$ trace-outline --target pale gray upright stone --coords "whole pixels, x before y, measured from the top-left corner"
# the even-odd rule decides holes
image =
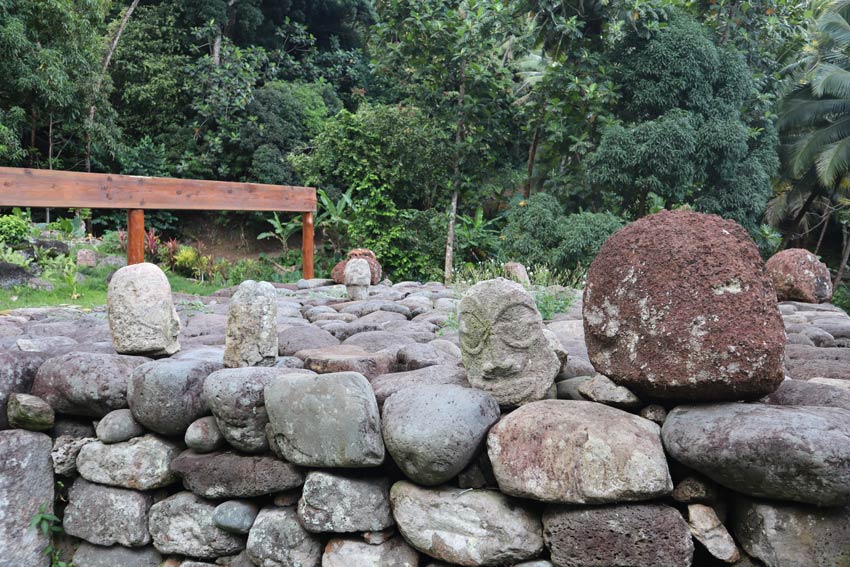
[[[87,444],[81,449],[77,458],[77,467],[80,475],[91,482],[139,490],[146,490],[164,487],[177,481],[177,477],[170,469],[171,462],[180,452],[179,447],[173,443],[152,435],[145,435],[122,443],[108,444],[96,441]]]
[[[261,567],[319,567],[322,553],[322,541],[305,530],[299,523],[294,508],[264,508],[260,512],[249,533],[247,545],[247,554],[254,564]]]
[[[277,316],[277,298],[275,289],[270,283],[247,280],[239,285],[229,304],[224,359],[225,366],[229,368],[252,366],[274,366],[278,353]]]
[[[422,385],[404,389],[389,397],[383,405],[382,416],[382,427],[384,440],[387,450],[401,470],[412,480],[418,484],[430,486],[441,484],[458,475],[472,460],[483,446],[489,429],[499,419],[500,413],[498,402],[487,392],[454,385]]]
[[[384,477],[361,477],[348,474],[339,474],[328,471],[313,471],[308,473],[297,509],[299,519],[304,528],[311,532],[335,532],[340,533],[374,531],[384,530],[394,524],[389,503],[389,480]]]
[[[836,567],[850,564],[850,507],[824,508],[799,504],[751,500],[742,497],[736,498],[733,509],[731,528],[738,541],[747,553],[763,562],[768,567]]]
[[[117,443],[127,441],[130,439],[144,435],[146,431],[134,418],[130,409],[121,409],[110,412],[97,423],[96,432],[98,440],[106,444]]]
[[[360,258],[352,258],[347,261],[344,272],[344,281],[349,298],[354,301],[359,301],[368,299],[369,293],[369,287],[371,280],[371,270],[367,260]]]
[[[325,548],[322,558],[322,567],[370,567],[381,566],[404,567],[419,567],[419,554],[413,549],[399,536],[378,544],[373,544],[353,539],[336,538],[329,541]]]
[[[490,392],[503,407],[513,407],[544,398],[553,383],[561,364],[544,333],[542,319],[531,296],[519,284],[500,278],[479,282],[468,290],[459,304],[459,329],[461,352],[471,386]]]
[[[850,504],[850,411],[841,408],[823,407],[772,406],[760,404],[722,403],[702,406],[680,406],[671,412],[664,423],[662,434],[665,448],[672,458],[731,489],[752,496],[809,503],[827,506]]]
[[[647,500],[670,493],[673,487],[661,441],[659,426],[653,422],[611,407],[587,401],[545,400],[528,404],[503,417],[490,431],[487,440],[488,452],[499,487],[506,494],[550,502],[577,504],[595,504]]]
[[[434,488],[422,488],[406,481],[393,484],[390,495],[394,516],[400,531],[409,544],[424,553],[439,560],[462,565],[505,565],[538,557],[544,549],[540,517],[518,501],[512,500],[497,492],[484,490],[462,490],[448,487]]]
[[[44,399],[57,413],[71,415],[95,417],[102,417],[113,410],[127,408],[127,391],[129,378],[136,367],[151,360],[147,358],[121,355],[83,352],[75,352],[52,358],[44,362],[39,369],[34,382],[31,393]]]
[[[302,466],[359,468],[378,466],[383,462],[385,450],[380,428],[380,418],[376,399],[369,383],[363,375],[355,372],[342,372],[319,376],[285,375],[265,388],[265,399],[273,442],[286,460]]]
[[[160,268],[149,262],[122,267],[114,273],[109,285],[107,297],[107,310],[113,345],[117,353],[130,354],[142,354],[154,356],[169,355],[176,353],[180,348],[177,338],[180,331],[180,321],[173,303],[170,284],[167,278]]]
[[[11,567],[48,567],[51,560],[42,552],[49,542],[48,536],[29,525],[38,513],[53,514],[54,490],[53,470],[50,457],[51,439],[45,434],[21,430],[0,431],[0,519],[0,565]]]
[[[128,547],[137,547],[147,545],[151,540],[148,530],[148,514],[154,498],[149,494],[131,490],[94,484],[78,477],[69,490],[68,503],[64,515],[63,526],[66,533],[97,545],[108,546],[116,544]]]
[[[225,369],[217,371],[208,376],[204,385],[204,398],[215,417],[217,425],[227,442],[236,449],[248,453],[262,453],[269,449],[265,428],[268,422],[264,393],[265,387],[289,373],[313,374],[311,372],[298,369],[289,369],[248,367],[235,369]]]
[[[209,413],[209,409],[203,397],[204,382],[210,374],[223,367],[220,363],[197,360],[162,360],[144,364],[134,369],[128,388],[128,404],[135,419],[147,428],[157,433],[168,436],[183,435],[193,421]]]
[[[245,541],[243,537],[226,532],[215,525],[213,518],[216,505],[189,492],[180,492],[151,506],[149,527],[154,545],[161,553],[186,555],[203,559],[210,559],[239,552],[245,547]]]
[[[117,546],[105,547],[93,545],[83,541],[74,554],[73,559],[73,567],[161,567],[163,562],[162,556],[155,548],[151,547],[138,548],[134,549]]]

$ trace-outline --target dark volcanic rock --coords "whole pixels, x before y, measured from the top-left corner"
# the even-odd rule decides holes
[[[636,221],[609,238],[590,267],[583,301],[585,336],[591,361],[596,370],[636,393],[641,399],[728,400],[757,398],[773,391],[783,379],[783,355],[785,334],[772,284],[766,273],[757,248],[741,226],[719,217],[687,211],[663,211]]]
[[[197,495],[211,499],[253,497],[291,489],[302,485],[304,478],[300,471],[292,465],[270,456],[245,456],[230,452],[201,454],[186,450],[171,462],[170,469],[182,477],[184,486]]]

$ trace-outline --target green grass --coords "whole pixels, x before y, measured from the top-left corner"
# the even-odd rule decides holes
[[[113,268],[106,267],[80,269],[80,271],[85,277],[84,281],[76,285],[75,289],[65,283],[53,281],[54,289],[50,291],[31,289],[25,286],[21,286],[6,290],[0,288],[0,310],[7,310],[28,307],[41,307],[71,305],[88,309],[106,305],[107,284],[106,278]],[[202,283],[171,273],[167,273],[173,292],[195,295],[209,295],[218,290],[220,286]]]

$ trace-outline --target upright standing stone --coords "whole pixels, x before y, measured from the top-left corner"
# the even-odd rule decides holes
[[[347,261],[344,271],[344,281],[348,295],[353,301],[358,301],[367,299],[369,295],[369,286],[371,278],[370,266],[366,260],[362,258],[354,258]]]
[[[465,294],[459,305],[460,318],[459,327],[461,351],[470,384],[493,395],[502,407],[513,407],[544,398],[553,384],[561,365],[557,356],[543,332],[542,320],[533,300],[521,285],[502,278],[477,283]]]
[[[278,339],[276,322],[277,316],[277,304],[275,288],[267,282],[259,282],[248,280],[240,284],[230,302],[228,313],[224,359],[225,366],[229,368],[252,366],[274,366],[278,353]]]
[[[755,244],[742,227],[720,217],[681,210],[661,212],[638,220],[608,238],[589,269],[583,302],[585,337],[588,353],[595,369],[647,401],[662,399],[695,400],[725,400],[754,399],[773,391],[783,379],[783,357],[786,338],[773,287]]]
[[[154,356],[169,355],[176,353],[180,348],[177,338],[180,330],[180,321],[173,304],[170,283],[160,268],[150,263],[142,263],[124,267],[115,272],[109,284],[107,299],[107,310],[113,345],[116,351],[123,354],[142,354]]]
[[[0,431],[0,519],[0,565],[11,567],[48,567],[51,560],[42,552],[49,542],[48,536],[29,525],[39,512],[53,514],[54,489],[53,470],[50,455],[52,443],[50,438],[45,434],[20,430]]]

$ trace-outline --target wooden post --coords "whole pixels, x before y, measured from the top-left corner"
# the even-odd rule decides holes
[[[314,278],[314,216],[312,212],[305,212],[302,216],[302,265],[303,263],[302,276],[305,280]]]
[[[128,211],[128,230],[127,253],[127,259],[128,265],[143,263],[145,261],[144,254],[144,241],[145,237],[144,220],[144,210],[138,209],[132,209]]]

